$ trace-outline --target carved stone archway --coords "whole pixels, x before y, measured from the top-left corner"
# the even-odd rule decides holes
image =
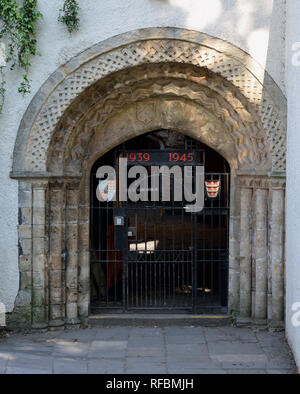
[[[149,131],[161,128],[176,130],[200,140],[223,155],[231,165],[232,181],[231,188],[232,194],[230,224],[230,310],[239,312],[240,320],[282,324],[284,299],[283,260],[283,220],[285,165],[285,100],[280,90],[268,75],[246,54],[232,45],[200,33],[177,29],[166,28],[162,29],[147,29],[121,35],[91,48],[60,68],[42,87],[29,107],[22,121],[15,147],[12,177],[19,179],[19,232],[21,285],[15,308],[14,320],[37,327],[77,324],[89,314],[89,172],[96,159],[123,141]]]

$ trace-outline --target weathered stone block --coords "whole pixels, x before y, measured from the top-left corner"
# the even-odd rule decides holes
[[[67,296],[66,299],[67,303],[77,303],[78,293],[77,288],[67,288],[67,293],[66,291]]]
[[[16,303],[16,305],[13,312],[9,318],[7,323],[9,327],[16,328],[20,327],[23,328],[29,328],[31,327],[32,317],[32,309],[30,305],[17,305]]]
[[[38,271],[33,271],[33,287],[36,288],[44,288],[45,286],[45,275],[43,271],[42,272]]]
[[[62,289],[60,288],[51,287],[50,292],[50,304],[53,305],[58,304],[62,304],[63,300],[62,295]]]
[[[77,207],[67,207],[66,212],[66,222],[69,223],[77,223],[78,219],[78,211]]]
[[[45,293],[44,288],[33,288],[32,297],[32,303],[33,307],[44,307],[45,303]]]
[[[50,269],[53,271],[61,270],[62,268],[62,259],[61,254],[57,254],[51,253],[50,258],[49,256],[49,261]]]
[[[45,328],[49,325],[48,324],[45,311],[45,307],[43,306],[32,307],[32,320],[33,328]]]
[[[72,207],[76,209],[76,208],[78,204],[78,190],[76,189],[68,189],[67,192],[67,199],[68,209],[70,209]]]
[[[32,208],[20,208],[19,211],[19,224],[22,225],[31,225],[32,221]]]
[[[77,285],[78,274],[78,270],[76,266],[73,267],[75,268],[71,268],[70,265],[67,269],[66,274],[66,282],[67,288],[75,288]]]
[[[79,207],[78,214],[78,218],[80,222],[86,222],[88,220],[90,213],[90,207],[88,206],[80,205]]]
[[[51,270],[49,274],[50,286],[52,288],[61,288],[62,286],[62,271],[60,270]]]
[[[33,224],[36,225],[45,225],[46,221],[45,211],[45,207],[41,208],[39,207],[35,207],[34,205],[33,210]]]
[[[56,305],[50,304],[49,309],[50,307],[50,312],[51,320],[61,319],[63,316],[62,309],[62,305]]]
[[[32,235],[32,227],[29,225],[20,225],[22,226],[18,226],[18,230],[19,238],[24,239],[31,239]]]
[[[46,228],[44,224],[41,225],[35,224],[32,227],[32,234],[33,238],[44,238],[45,236]]]
[[[30,239],[19,239],[19,254],[22,255],[31,255],[32,240]]]
[[[15,306],[18,307],[24,307],[29,306],[31,305],[32,295],[32,290],[30,289],[21,289],[18,293],[15,303]]]
[[[31,256],[28,256],[23,255],[19,256],[19,268],[20,272],[31,272],[32,266]]]
[[[21,272],[20,273],[20,289],[23,290],[30,290],[32,287],[32,275],[30,271]]]
[[[81,249],[85,249],[85,250],[89,249],[89,223],[83,223],[79,224],[79,244]]]
[[[32,195],[31,190],[22,190],[20,187],[19,190],[19,207],[22,208],[31,208],[32,204]]]
[[[78,316],[78,308],[77,303],[67,303],[66,308],[66,315],[68,319],[76,319]]]

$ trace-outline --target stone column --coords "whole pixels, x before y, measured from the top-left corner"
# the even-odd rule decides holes
[[[284,319],[284,193],[283,184],[277,181],[271,181],[272,205],[271,228],[271,259],[272,281],[272,325],[277,326],[282,326]]]
[[[90,200],[89,202],[90,195],[88,177],[83,177],[83,181],[81,187],[79,209],[79,222],[78,226],[79,238],[79,280],[78,289],[79,289],[78,300],[79,316],[82,322],[87,318],[89,313],[90,293],[90,252],[89,229],[89,212]]]
[[[58,327],[64,325],[65,312],[64,303],[64,294],[65,290],[64,285],[64,261],[65,257],[64,252],[64,206],[64,186],[58,182],[50,186],[50,232],[49,253],[50,265],[49,274],[50,310],[49,312],[50,316],[49,327]]]
[[[23,327],[31,327],[32,321],[32,186],[31,182],[19,181],[19,201],[18,224],[18,235],[19,257],[20,283],[19,291],[15,303],[14,311],[13,311],[10,324],[16,327],[20,326]]]
[[[47,181],[33,182],[32,193],[33,206],[32,211],[33,212],[32,219],[32,296],[32,328],[44,328],[48,326],[48,318],[46,315],[46,309],[47,303],[45,295],[46,263],[46,252],[47,254],[46,245],[46,207],[48,183]]]
[[[236,313],[239,309],[239,305],[240,299],[239,295],[240,291],[240,268],[239,264],[240,242],[239,238],[240,224],[240,198],[239,193],[237,193],[238,184],[238,180],[234,171],[231,175],[231,180],[230,191],[232,198],[231,197],[230,212],[229,245],[229,291],[228,312]]]
[[[265,324],[267,319],[267,309],[268,273],[267,246],[267,196],[268,190],[261,188],[257,188],[255,191],[255,201],[256,205],[255,216],[255,261],[256,265],[255,272],[255,309],[254,314],[255,322],[259,324]]]
[[[252,189],[242,186],[241,189],[241,203],[240,226],[240,319],[247,320],[247,321],[251,319],[251,314],[252,310],[251,306],[252,302]]]
[[[80,323],[78,316],[78,202],[79,198],[78,193],[78,181],[74,181],[69,183],[68,181],[66,193],[66,249],[67,253],[66,264],[66,323],[69,325],[75,325]]]

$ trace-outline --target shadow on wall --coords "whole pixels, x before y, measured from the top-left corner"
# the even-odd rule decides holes
[[[216,37],[220,37],[233,43],[241,47],[248,53],[264,68],[270,73],[277,82],[281,89],[284,90],[284,60],[285,52],[284,43],[285,27],[283,22],[283,15],[285,14],[286,0],[264,0],[264,8],[261,0],[210,0],[209,2],[206,0],[148,0],[153,4],[157,3],[161,4],[157,16],[158,23],[162,26],[166,25],[165,21],[176,20],[176,27],[180,27],[202,31]]]
[[[270,18],[270,25],[269,32],[267,53],[266,58],[266,64],[265,68],[268,70],[271,75],[277,75],[277,77],[280,81],[280,87],[283,91],[284,95],[286,95],[285,88],[285,74],[286,66],[285,62],[286,52],[286,38],[285,40],[286,32],[286,0],[273,0],[273,7],[272,12]]]
[[[263,64],[265,70],[265,74],[263,78],[264,86],[268,91],[269,94],[276,95],[276,92],[270,90],[270,83],[269,85],[270,76],[277,81],[275,81],[283,93],[281,100],[277,100],[277,108],[281,114],[280,118],[284,120],[280,123],[278,119],[270,125],[270,118],[271,112],[268,107],[264,116],[265,125],[270,129],[269,138],[273,147],[274,151],[280,152],[287,151],[279,148],[285,146],[286,146],[286,139],[287,123],[286,115],[287,111],[286,92],[285,82],[286,62],[286,0],[273,0],[273,7],[271,11],[268,36],[267,48],[265,64]],[[282,157],[279,152],[276,156],[276,162],[279,163],[276,170],[278,176],[282,176],[285,177],[285,171],[286,157]],[[266,92],[263,90],[261,100],[262,104],[266,99]],[[282,263],[281,268],[277,274],[284,276],[284,268]],[[278,251],[281,255],[281,260],[284,259],[284,251]],[[283,288],[281,292],[285,292]],[[284,130],[284,136],[282,133]]]

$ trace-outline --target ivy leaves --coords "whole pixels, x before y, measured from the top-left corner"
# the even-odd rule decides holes
[[[37,7],[37,0],[24,0],[22,6],[15,0],[0,0],[0,18],[2,22],[0,32],[0,40],[6,39],[7,45],[6,62],[12,71],[17,66],[24,70],[23,79],[18,88],[19,93],[25,94],[30,92],[30,81],[28,77],[28,70],[31,64],[31,57],[37,55],[36,24],[37,20],[43,17]],[[0,75],[1,79],[0,84],[0,113],[3,106],[5,90],[5,82],[3,76],[3,67],[2,65]]]
[[[64,0],[64,4],[62,9],[59,10],[60,14],[59,13],[58,21],[66,25],[68,29],[69,32],[71,33],[78,30],[79,26],[79,6],[77,0]]]
[[[30,93],[31,89],[30,82],[28,75],[28,71],[31,65],[31,58],[37,54],[36,24],[39,19],[44,17],[38,10],[37,0],[25,0],[21,3],[17,0],[0,0],[0,41],[5,40],[7,45],[5,63],[12,71],[17,66],[23,69],[23,77],[22,81],[18,87],[18,92],[22,94]],[[79,6],[77,0],[64,0],[63,8],[59,10],[59,22],[65,24],[70,32],[78,30],[79,26]],[[0,64],[0,114],[2,111],[5,94],[5,75],[4,71],[5,65]]]

